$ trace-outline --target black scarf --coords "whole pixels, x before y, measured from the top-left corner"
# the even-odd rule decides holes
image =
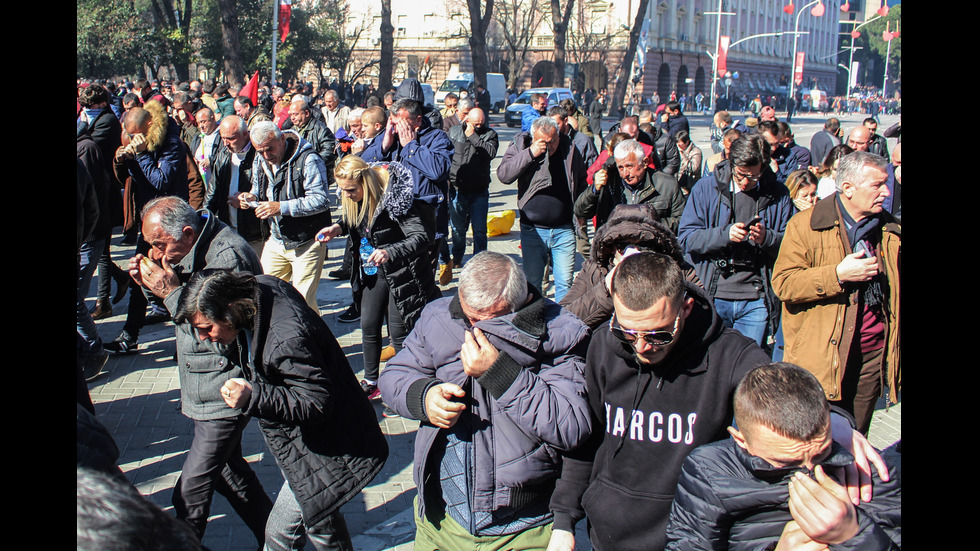
[[[876,256],[876,250],[880,243],[881,229],[883,222],[880,215],[871,215],[856,221],[851,217],[842,204],[839,194],[837,194],[837,200],[840,213],[845,226],[846,234],[853,251],[866,250],[866,258]],[[885,303],[885,286],[883,282],[883,273],[879,270],[876,276],[865,282],[856,283],[859,287],[864,305],[869,308],[879,308]]]

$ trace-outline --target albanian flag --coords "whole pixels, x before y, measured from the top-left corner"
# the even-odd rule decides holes
[[[289,32],[289,21],[291,13],[291,0],[280,0],[279,17],[279,25],[280,39],[281,43],[284,42]]]

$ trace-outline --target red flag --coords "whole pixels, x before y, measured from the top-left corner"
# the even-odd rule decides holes
[[[279,25],[280,39],[281,43],[284,42],[289,32],[289,22],[291,11],[291,0],[280,0],[279,17]]]
[[[801,85],[803,81],[803,68],[804,64],[805,52],[796,52],[796,59],[794,71],[794,81],[797,86]]]
[[[257,70],[246,84],[240,91],[238,95],[241,96],[245,96],[249,97],[254,107],[258,105],[258,83],[259,73]]]
[[[717,65],[718,77],[724,77],[727,71],[727,57],[730,41],[730,36],[721,36],[719,41],[718,61]]]

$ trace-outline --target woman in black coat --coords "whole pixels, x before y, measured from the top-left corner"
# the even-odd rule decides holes
[[[372,399],[381,395],[377,385],[380,367],[382,325],[387,314],[390,341],[397,352],[427,303],[441,296],[432,273],[429,253],[435,237],[435,211],[430,205],[414,199],[412,175],[406,167],[397,162],[369,164],[356,155],[347,155],[336,165],[334,174],[342,199],[342,217],[339,222],[323,229],[317,234],[317,239],[324,242],[349,232],[354,262],[351,279],[352,290],[361,290],[360,320],[363,340],[362,346],[365,371],[362,389]],[[373,250],[365,260],[359,253],[363,237]],[[377,267],[376,273],[371,273],[371,267]]]
[[[265,549],[301,549],[304,537],[318,550],[353,550],[353,545],[340,507],[360,492],[383,468],[389,449],[370,402],[363,396],[340,344],[320,316],[306,305],[306,300],[291,284],[275,277],[221,269],[197,271],[188,282],[173,318],[176,324],[189,324],[200,339],[209,340],[241,360],[245,377],[227,379],[219,391],[228,407],[241,409],[248,415],[257,418],[267,444],[283,474],[285,480],[265,526]]]

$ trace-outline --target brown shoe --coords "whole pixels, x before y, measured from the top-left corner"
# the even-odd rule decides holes
[[[393,346],[389,345],[382,348],[380,356],[380,361],[385,362],[395,356],[396,352]]]
[[[446,264],[441,264],[439,268],[439,285],[447,285],[453,278],[453,263],[451,260]]]
[[[97,299],[96,307],[91,314],[93,319],[96,320],[107,318],[113,315],[112,308],[109,303],[108,299]]]

